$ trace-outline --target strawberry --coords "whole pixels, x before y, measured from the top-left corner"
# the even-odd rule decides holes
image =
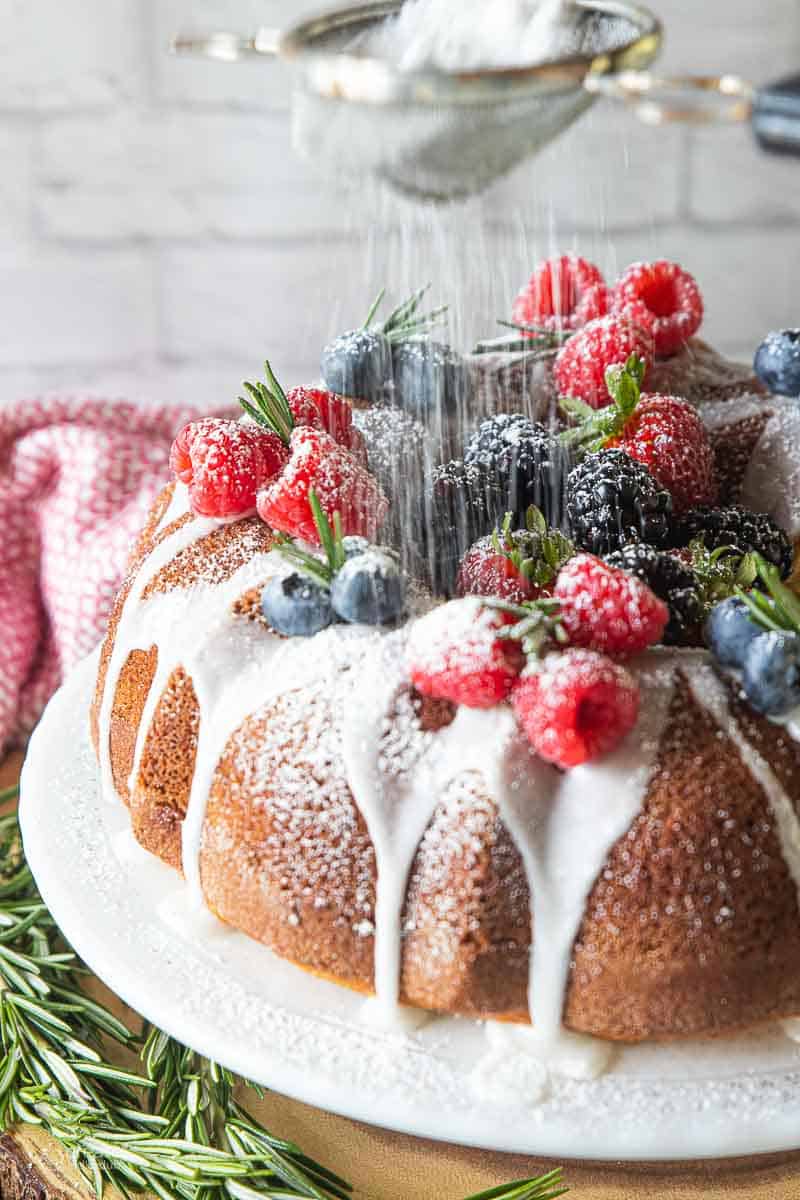
[[[706,429],[695,409],[681,398],[658,394],[643,394],[640,389],[644,372],[643,364],[632,356],[624,366],[611,368],[607,373],[606,385],[612,403],[598,411],[568,398],[561,403],[564,410],[580,421],[578,428],[567,432],[562,438],[568,443],[581,445],[590,450],[619,448],[633,458],[647,466],[657,483],[671,494],[676,515],[699,505],[714,505],[718,492],[714,452]]]
[[[288,452],[280,439],[274,434],[239,421],[227,419],[206,418],[184,426],[176,436],[170,451],[170,466],[177,478],[188,486],[190,506],[195,514],[211,517],[240,516],[255,511],[257,491],[279,472],[288,459]]]
[[[616,657],[627,657],[641,652],[662,639],[670,614],[667,606],[639,577],[612,566],[590,554],[578,554],[560,570],[554,589],[554,597],[559,603],[560,624],[571,645],[587,648]]]
[[[475,708],[493,707],[506,699],[524,663],[524,653],[518,642],[497,637],[503,628],[516,622],[513,616],[486,605],[478,597],[467,597],[449,602],[436,608],[411,625],[407,646],[407,662],[411,681],[421,695]]]
[[[574,397],[595,410],[609,403],[606,374],[609,367],[623,364],[635,353],[647,369],[653,357],[652,329],[645,324],[646,319],[641,308],[631,307],[624,311],[590,322],[571,337],[558,353],[554,366],[554,377],[561,395]]]
[[[343,534],[364,536],[373,540],[388,511],[388,502],[375,479],[348,450],[341,446],[326,432],[308,426],[300,426],[291,433],[289,441],[290,458],[281,474],[257,495],[257,510],[262,519],[275,530],[318,546],[320,539],[309,497],[310,490],[316,492],[322,510],[331,522],[338,511]]]
[[[663,259],[652,263],[636,263],[628,268],[617,283],[612,300],[615,311],[632,301],[642,302],[652,314],[655,351],[659,356],[668,356],[676,353],[701,326],[704,310],[702,296],[694,278],[677,264]]]
[[[638,718],[640,695],[637,681],[627,670],[599,653],[579,649],[546,656],[537,669],[520,677],[512,691],[511,702],[522,730],[539,756],[564,770],[596,759],[613,750],[634,727]],[[587,804],[593,798],[587,793]]]
[[[576,255],[565,255],[546,260],[540,263],[514,302],[512,313],[514,323],[522,327],[531,327],[531,336],[535,336],[534,330],[559,332],[577,330],[592,320],[604,316],[609,310],[609,294],[601,273],[595,265]]]

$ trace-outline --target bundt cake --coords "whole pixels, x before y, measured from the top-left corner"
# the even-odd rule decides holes
[[[348,402],[321,389],[297,389],[285,396],[268,370],[267,384],[251,385],[243,421],[199,423],[180,434],[172,453],[176,480],[165,487],[135,548],[102,648],[91,718],[103,792],[127,805],[137,841],[183,875],[195,902],[306,970],[376,998],[388,1015],[400,1005],[476,1018],[531,1023],[543,1046],[568,1032],[624,1043],[723,1034],[800,1014],[800,741],[793,725],[796,679],[781,677],[783,704],[760,703],[742,689],[742,672],[702,643],[701,623],[721,602],[752,623],[773,606],[772,628],[757,640],[798,637],[780,615],[794,540],[800,536],[800,411],[697,343],[655,364],[657,391],[684,394],[715,458],[719,495],[694,509],[691,530],[742,529],[740,546],[663,541],[641,560],[650,574],[640,578],[606,561],[620,545],[572,545],[569,512],[557,533],[532,509],[526,530],[493,529],[496,514],[484,508],[482,535],[504,572],[489,596],[460,577],[452,600],[419,583],[397,600],[398,558],[371,546],[392,480],[368,472],[370,447]],[[615,454],[662,492],[663,463],[635,461],[638,444],[628,424],[581,461]],[[697,585],[678,645],[662,644],[670,612]],[[553,391],[546,378],[524,390],[527,413]],[[667,558],[676,569],[671,592],[658,592]],[[493,403],[461,419],[474,425],[501,406]],[[522,408],[500,376],[504,409]],[[255,451],[240,429],[274,440]],[[500,472],[501,507],[514,509]],[[628,541],[620,518],[610,541]],[[686,518],[668,508],[670,531]],[[720,569],[735,555],[734,582]]]

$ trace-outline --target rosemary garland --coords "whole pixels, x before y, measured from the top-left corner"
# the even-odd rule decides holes
[[[297,1145],[272,1135],[240,1102],[234,1090],[238,1082],[230,1072],[152,1027],[136,1033],[88,995],[81,982],[88,973],[67,946],[40,896],[25,860],[15,811],[0,817],[0,1129],[17,1122],[41,1126],[68,1150],[73,1163],[99,1200],[110,1183],[127,1199],[145,1190],[164,1200],[349,1200],[352,1185],[303,1153]],[[565,1192],[560,1169],[537,1178],[499,1186],[468,1200],[553,1200]],[[8,804],[19,794],[16,787],[0,792],[0,806]],[[134,1062],[130,1070],[109,1061],[120,1056]],[[241,1081],[261,1097],[259,1086]]]

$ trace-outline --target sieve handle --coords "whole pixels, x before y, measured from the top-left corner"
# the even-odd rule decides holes
[[[800,74],[779,81],[758,91],[753,102],[752,125],[758,143],[766,150],[787,155],[800,156]]]
[[[228,31],[193,32],[187,31],[181,32],[174,37],[170,45],[171,53],[181,56],[200,56],[226,62],[232,62],[255,57],[275,57],[280,53],[281,31],[266,27],[259,27],[252,36]]]

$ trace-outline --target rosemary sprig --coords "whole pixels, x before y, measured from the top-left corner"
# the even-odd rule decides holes
[[[308,492],[308,498],[321,546],[325,554],[325,559],[304,550],[288,537],[281,537],[276,544],[277,551],[294,565],[324,586],[329,586],[336,574],[346,562],[346,554],[343,542],[343,533],[340,513],[335,511],[331,523],[322,507],[315,489],[311,487]]]
[[[149,1035],[143,1048],[144,1074],[114,1065],[106,1056],[107,1044],[129,1052],[140,1047],[140,1038],[108,1010],[87,996],[80,985],[81,970],[73,953],[65,948],[25,863],[15,814],[0,817],[0,1126],[19,1121],[39,1125],[65,1146],[78,1170],[99,1198],[106,1183],[114,1184],[125,1198],[148,1189],[164,1200],[273,1200],[305,1197],[314,1200],[345,1200],[350,1186],[288,1142],[272,1137],[233,1096],[234,1080],[230,1073],[159,1033]]]
[[[528,346],[532,343],[551,348],[558,348],[573,336],[573,330],[557,330],[535,325],[505,320],[497,318],[497,325],[529,335],[527,339]]]
[[[536,1178],[521,1180],[498,1186],[472,1196],[467,1200],[554,1200],[568,1192],[569,1188],[563,1185],[563,1172],[561,1168],[557,1168]]]
[[[286,394],[274,374],[269,361],[266,359],[264,366],[266,383],[243,381],[242,385],[252,399],[252,403],[240,396],[239,403],[244,410],[256,423],[278,435],[284,443],[288,445],[294,426],[294,418]]]
[[[384,321],[375,326],[376,330],[381,333],[392,343],[398,343],[414,337],[422,337],[431,332],[436,325],[440,323],[450,307],[444,304],[425,313],[419,312],[422,301],[431,286],[429,282],[415,291],[412,295],[395,307]],[[372,329],[376,316],[385,296],[386,290],[384,286],[380,291],[372,304],[362,329]]]
[[[501,599],[491,598],[485,601],[489,607],[511,614],[517,618],[516,622],[502,627],[495,635],[498,639],[518,641],[525,655],[534,658],[539,657],[548,644],[554,641],[561,645],[568,644],[568,637],[561,622],[559,601],[555,599],[540,599],[516,604]]]
[[[740,586],[735,589],[735,593],[748,607],[750,618],[766,630],[800,634],[800,598],[782,581],[779,569],[767,561],[759,554],[753,554],[757,575],[767,589],[767,593],[754,589],[747,592]]]

